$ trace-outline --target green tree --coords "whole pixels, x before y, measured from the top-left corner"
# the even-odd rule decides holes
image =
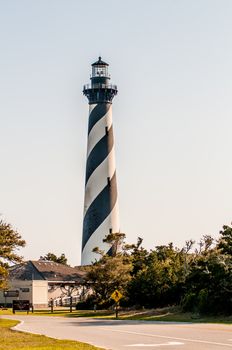
[[[100,247],[96,247],[93,249],[93,253],[94,252],[101,255],[103,257],[104,255],[109,255],[114,257],[119,253],[125,252],[125,244],[124,242],[125,238],[125,234],[120,232],[116,232],[118,233],[110,233],[104,237],[103,242],[108,244],[109,246],[109,252],[106,254],[104,254],[106,253],[98,248]]]
[[[148,307],[157,307],[175,303],[179,301],[181,296],[184,279],[184,253],[176,248],[174,248],[172,242],[168,245],[157,246],[155,249],[144,255],[144,251],[140,246],[140,255],[134,255],[134,259],[132,260],[135,273],[129,285],[129,296],[132,304]],[[141,255],[143,263],[139,265]]]
[[[59,256],[57,256],[53,253],[50,252],[48,253],[44,256],[40,256],[40,260],[49,261],[55,262],[58,263],[65,265],[69,265],[67,263],[67,258],[66,258],[64,253],[63,253]]]
[[[223,230],[220,231],[220,236],[221,234],[218,244],[218,248],[221,249],[222,253],[231,255],[232,257],[232,227],[225,225],[223,226]]]
[[[188,240],[182,249],[176,248],[172,244],[156,246],[153,250],[148,251],[142,247],[142,238],[138,238],[137,243],[128,245],[124,244],[125,234],[111,234],[105,238],[104,242],[109,243],[109,248],[115,244],[116,249],[111,249],[111,257],[96,247],[94,251],[101,255],[101,259],[90,267],[89,280],[92,284],[98,302],[102,304],[106,303],[115,289],[119,289],[127,298],[127,305],[133,305],[149,307],[159,307],[176,304],[181,304],[184,310],[203,313],[217,314],[221,313],[232,314],[232,227],[224,225],[217,244],[210,235],[204,235],[198,244],[198,248],[194,250],[194,240]]]
[[[185,282],[185,294],[182,301],[183,309],[187,311],[193,311],[202,313],[217,314],[221,313],[228,314],[232,314],[232,256],[227,249],[229,245],[224,237],[227,238],[228,231],[226,230],[229,228],[224,226],[224,231],[227,231],[223,238],[219,238],[219,242],[215,247],[213,240],[210,236],[203,236],[199,244],[200,248],[195,253],[190,263],[190,270]]]
[[[18,232],[12,228],[11,224],[7,223],[2,220],[0,220],[0,288],[5,288],[7,284],[7,277],[8,273],[7,270],[9,266],[9,264],[22,262],[22,257],[18,255],[17,250],[22,247],[24,247],[26,243]]]
[[[148,251],[141,246],[143,239],[140,237],[137,238],[137,244],[125,245],[125,249],[127,253],[130,252],[131,261],[132,265],[132,270],[131,274],[132,276],[136,276],[140,271],[144,270],[147,264],[147,259],[149,255]]]
[[[93,251],[100,254],[101,258],[92,265],[89,268],[87,276],[88,284],[90,283],[94,291],[95,300],[99,305],[103,305],[109,303],[111,294],[117,289],[125,296],[127,285],[131,278],[130,271],[131,273],[131,267],[130,259],[125,252],[124,247],[125,247],[124,242],[125,234],[119,233],[111,233],[105,237],[104,242],[109,244],[109,247],[113,247],[113,250],[111,250],[112,255],[105,254],[104,252],[100,250],[96,247]]]

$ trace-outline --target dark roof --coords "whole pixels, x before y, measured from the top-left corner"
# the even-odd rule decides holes
[[[108,66],[108,64],[106,62],[102,61],[101,57],[99,57],[98,61],[95,62],[91,65],[94,66],[100,66],[98,65],[103,66]]]
[[[15,265],[9,268],[9,279],[12,280],[41,280],[45,279],[43,277],[30,261]]]
[[[30,261],[17,265],[12,266],[9,270],[9,275],[10,279],[25,280],[37,280],[58,281],[63,281],[61,282],[68,281],[83,282],[86,274],[85,272],[80,270],[80,268],[75,268],[54,262],[48,261],[38,260],[40,261]]]

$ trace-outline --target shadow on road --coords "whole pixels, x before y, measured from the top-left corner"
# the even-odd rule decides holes
[[[132,320],[121,320],[95,319],[89,319],[83,320],[83,318],[79,319],[81,320],[76,319],[72,322],[73,321],[69,320],[70,322],[65,321],[66,326],[68,324],[74,326],[80,327],[84,327],[89,326],[89,327],[102,326],[108,326],[135,325],[146,324],[147,326],[152,325],[163,326],[164,324],[181,325],[185,325],[193,324],[190,322],[186,323],[180,322],[172,322],[156,321],[152,321]]]

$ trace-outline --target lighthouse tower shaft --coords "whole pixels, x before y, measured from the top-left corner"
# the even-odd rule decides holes
[[[117,86],[109,84],[110,78],[108,74],[108,64],[102,61],[100,56],[98,61],[92,64],[92,69],[91,84],[84,86],[83,94],[89,99],[89,113],[88,138],[85,189],[84,212],[82,247],[82,265],[86,265],[90,264],[99,258],[97,254],[93,252],[94,247],[98,247],[106,252],[110,249],[109,245],[103,242],[104,237],[111,232],[119,232],[118,198],[117,193],[116,173],[112,116],[112,102],[113,98],[117,93]]]

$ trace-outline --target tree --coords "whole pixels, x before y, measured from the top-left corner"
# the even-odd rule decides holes
[[[223,231],[219,232],[222,236],[219,240],[218,244],[215,247],[213,238],[206,234],[200,241],[198,250],[195,250],[195,253],[189,265],[189,272],[186,278],[185,289],[185,294],[182,301],[183,310],[198,312],[205,314],[218,314],[222,313],[227,314],[231,314],[232,310],[232,255],[230,254],[231,244],[231,228],[227,226],[223,226]]]
[[[66,258],[64,253],[62,253],[59,257],[54,254],[54,253],[49,252],[44,256],[40,256],[40,260],[49,261],[55,262],[58,263],[65,265],[69,265],[67,263],[67,258]]]
[[[102,241],[105,243],[107,243],[109,246],[109,251],[105,255],[105,251],[99,249],[99,247],[95,247],[93,250],[96,254],[100,254],[102,257],[106,255],[107,255],[110,256],[114,257],[119,253],[125,252],[126,249],[125,248],[126,246],[124,242],[125,236],[125,234],[120,232],[116,232],[118,233],[110,233],[107,235],[105,237]]]
[[[223,226],[223,230],[220,231],[220,234],[221,236],[218,243],[218,248],[222,249],[221,250],[224,254],[228,254],[232,256],[232,227],[225,225]]]
[[[179,302],[181,297],[184,280],[184,261],[185,257],[183,251],[173,247],[172,242],[168,245],[157,246],[154,250],[151,250],[149,254],[141,246],[138,251],[136,248],[132,254],[133,276],[128,289],[129,297],[132,304],[148,307],[159,307],[168,305]]]
[[[111,233],[106,236],[103,240],[103,242],[109,244],[110,248],[111,247],[110,251],[110,255],[114,257],[115,256],[119,253],[121,252],[119,251],[124,249],[124,244],[125,236],[127,236],[123,233],[119,232],[115,233]]]
[[[90,283],[94,291],[95,302],[101,305],[107,304],[110,300],[110,296],[117,288],[124,296],[125,294],[126,288],[131,278],[130,272],[132,267],[131,265],[130,258],[125,254],[124,249],[124,242],[125,234],[117,233],[111,233],[105,237],[104,242],[109,244],[112,247],[114,247],[111,256],[107,254],[100,250],[96,247],[93,251],[101,255],[101,259],[90,266],[87,276],[88,283]],[[121,249],[119,252],[119,246]]]
[[[135,276],[139,273],[138,272],[142,270],[146,267],[148,255],[149,255],[148,251],[141,246],[143,239],[140,237],[137,238],[137,244],[125,245],[125,249],[126,251],[130,251],[131,260],[132,264],[132,270],[131,275],[133,276]]]
[[[88,274],[89,282],[95,293],[95,301],[106,306],[114,289],[119,289],[126,298],[123,304],[149,307],[160,307],[177,304],[182,305],[182,310],[206,314],[232,314],[232,227],[225,225],[220,233],[220,237],[217,243],[210,235],[203,235],[198,245],[198,249],[194,249],[194,240],[186,241],[185,246],[181,249],[174,247],[172,243],[165,245],[156,246],[153,250],[148,251],[141,246],[143,238],[138,238],[137,244],[124,244],[125,234],[112,233],[103,240],[111,246],[121,249],[110,249],[111,257],[95,247],[95,252],[101,255],[100,261],[95,263],[91,266]]]
[[[65,285],[60,285],[60,289],[62,293],[62,297],[65,296],[69,297],[69,302],[70,312],[72,312],[73,302],[73,296],[80,296],[81,294],[80,286],[78,285],[67,285],[63,284]]]
[[[6,279],[7,281],[7,276],[8,274],[7,269],[11,263],[18,263],[22,262],[22,257],[17,254],[17,250],[21,247],[24,247],[26,243],[18,232],[12,228],[11,224],[7,223],[2,220],[0,220],[0,288],[5,288],[7,284]]]

